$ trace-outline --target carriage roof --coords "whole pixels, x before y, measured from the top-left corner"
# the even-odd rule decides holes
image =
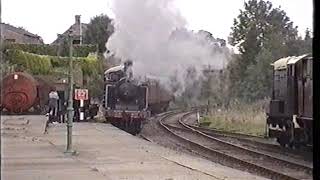
[[[280,59],[271,64],[272,65],[274,66],[274,70],[277,70],[286,69],[288,64],[294,64],[306,57],[310,55],[308,54],[303,54],[305,55],[297,56],[291,56],[283,58]]]

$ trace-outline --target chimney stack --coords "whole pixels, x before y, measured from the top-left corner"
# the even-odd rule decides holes
[[[80,20],[81,15],[75,15],[75,24],[80,24],[81,23]]]

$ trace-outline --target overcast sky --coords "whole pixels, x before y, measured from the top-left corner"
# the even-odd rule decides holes
[[[57,33],[62,33],[74,23],[74,15],[79,14],[81,15],[81,22],[88,23],[93,16],[103,13],[113,17],[110,0],[89,0],[91,1],[80,0],[2,0],[2,21],[18,27],[23,27],[32,33],[38,34],[43,38],[45,43],[50,43],[55,40]],[[227,38],[231,30],[230,29],[233,23],[233,19],[239,14],[239,9],[243,9],[244,0],[176,0],[176,7],[187,20],[189,29],[196,30],[203,29],[211,32],[214,37]],[[281,4],[281,7],[299,28],[299,34],[304,33],[307,27],[312,29],[313,24],[313,7],[312,0],[270,0],[276,8]]]

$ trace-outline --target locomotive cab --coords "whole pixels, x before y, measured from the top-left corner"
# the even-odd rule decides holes
[[[306,144],[312,144],[312,89],[312,71],[310,74],[311,68],[312,58],[307,55],[303,55],[298,57],[289,57],[280,59],[272,64],[274,68],[273,73],[273,87],[272,96],[267,114],[268,135],[272,138],[276,138],[279,143],[283,146],[290,145],[288,146]]]

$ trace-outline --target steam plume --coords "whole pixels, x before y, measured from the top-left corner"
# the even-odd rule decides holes
[[[112,4],[113,11],[115,15],[115,32],[110,38],[107,44],[107,49],[114,53],[118,57],[122,59],[133,59],[133,71],[135,76],[149,76],[156,77],[163,80],[168,80],[170,75],[172,75],[177,71],[178,79],[183,79],[183,74],[188,67],[193,66],[199,73],[204,65],[209,65],[214,68],[221,69],[226,61],[226,51],[220,45],[220,50],[214,47],[219,47],[215,41],[208,39],[208,34],[202,32],[196,33],[185,29],[186,21],[174,7],[173,0],[114,0]]]

